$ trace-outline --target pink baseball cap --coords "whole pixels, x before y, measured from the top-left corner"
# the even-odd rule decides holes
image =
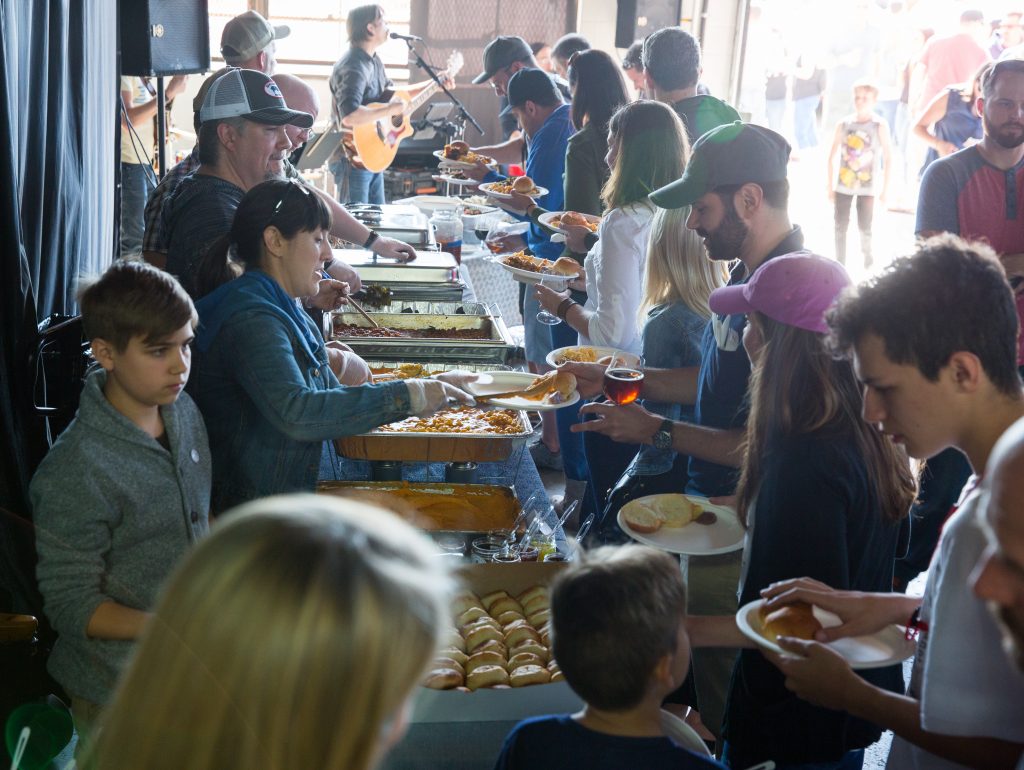
[[[717,289],[708,297],[711,311],[721,315],[745,314],[755,310],[781,323],[824,334],[829,331],[824,315],[835,302],[843,289],[852,283],[844,267],[836,261],[805,251],[799,251],[773,258],[761,265],[746,283]]]

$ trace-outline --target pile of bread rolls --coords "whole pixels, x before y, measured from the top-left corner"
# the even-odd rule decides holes
[[[447,647],[441,651],[423,685],[435,689],[451,689],[476,690],[482,688],[517,687],[558,681],[564,678],[551,653],[549,594],[545,586],[536,585],[514,597],[504,590],[495,591],[482,597],[470,592],[459,594],[453,604],[455,622]]]

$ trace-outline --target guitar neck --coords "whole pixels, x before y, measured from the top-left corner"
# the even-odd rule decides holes
[[[436,83],[432,83],[421,91],[417,96],[410,100],[404,114],[412,114],[430,98],[441,87]],[[438,76],[441,78],[447,77],[448,72],[443,72]]]

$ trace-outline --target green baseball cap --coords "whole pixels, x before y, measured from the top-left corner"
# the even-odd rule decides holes
[[[681,178],[651,193],[648,198],[660,208],[673,209],[690,205],[704,195],[720,187],[750,183],[764,183],[785,180],[791,147],[782,135],[762,126],[737,121],[714,128],[703,135],[693,145],[690,159]]]

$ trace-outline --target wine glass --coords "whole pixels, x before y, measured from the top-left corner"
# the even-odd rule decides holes
[[[612,356],[603,376],[603,391],[605,396],[615,404],[622,405],[632,403],[638,399],[642,390],[644,376],[643,369],[643,360],[641,356],[623,351],[616,351]]]
[[[540,285],[557,292],[563,290],[565,286],[565,282],[564,278],[547,275],[543,275],[540,281]],[[546,310],[542,308],[536,315],[537,321],[548,326],[554,326],[562,323],[562,319]]]

